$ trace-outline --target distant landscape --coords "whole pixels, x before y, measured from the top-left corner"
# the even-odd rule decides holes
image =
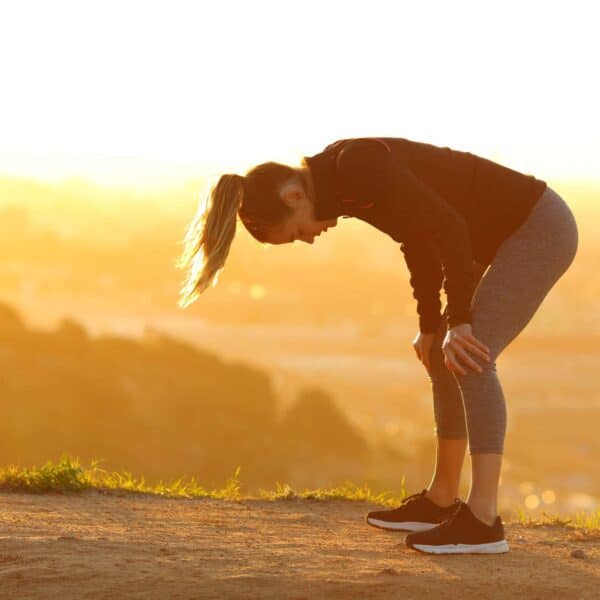
[[[174,268],[184,230],[195,211],[202,181],[188,182],[180,188],[143,197],[127,191],[98,188],[79,180],[56,185],[6,177],[0,179],[0,231],[4,250],[0,258],[0,457],[2,464],[38,464],[67,451],[85,461],[103,457],[110,468],[131,470],[154,481],[192,474],[207,485],[221,485],[238,465],[249,491],[284,481],[297,486],[333,485],[347,479],[367,482],[376,490],[397,489],[404,474],[409,489],[418,491],[430,481],[434,456],[432,400],[426,373],[410,345],[418,324],[406,268],[397,243],[364,223],[346,218],[312,245],[297,243],[284,247],[261,247],[239,226],[230,256],[217,285],[185,311],[175,306],[182,273]],[[580,248],[576,262],[551,292],[537,316],[497,361],[508,405],[508,429],[499,503],[539,511],[591,510],[600,506],[600,440],[597,434],[600,412],[597,378],[600,330],[597,308],[600,280],[597,274],[600,188],[549,182],[572,206],[580,225]],[[470,475],[467,457],[462,488],[466,494]]]

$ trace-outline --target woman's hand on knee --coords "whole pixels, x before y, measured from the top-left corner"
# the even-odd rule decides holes
[[[430,353],[435,333],[423,333],[419,331],[413,340],[412,343],[418,358],[425,366],[429,374],[431,374]]]
[[[480,357],[489,362],[491,360],[490,355],[490,349],[483,343],[473,336],[470,323],[464,323],[449,329],[442,344],[442,348],[445,358],[445,365],[449,370],[457,372],[462,375],[466,374],[461,362],[478,372],[482,372],[481,367],[467,354],[469,352]]]

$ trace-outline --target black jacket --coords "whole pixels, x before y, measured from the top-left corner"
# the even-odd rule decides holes
[[[399,242],[410,274],[410,281],[417,304],[420,332],[435,333],[441,321],[440,291],[443,285],[447,299],[448,327],[471,322],[470,304],[476,283],[473,260],[483,266],[489,265],[501,243],[523,222],[547,186],[546,182],[531,175],[524,174],[474,154],[397,137],[340,139],[329,145],[318,154],[304,157],[304,164],[310,168],[316,196],[315,217],[320,221],[342,216],[351,216],[366,221]]]

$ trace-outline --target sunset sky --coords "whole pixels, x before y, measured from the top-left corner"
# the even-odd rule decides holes
[[[23,175],[51,179],[86,177],[107,184],[160,185],[209,173],[241,172],[265,159],[293,163],[339,138],[366,135],[397,136],[473,152],[545,179],[600,180],[600,89],[597,75],[600,46],[594,2],[399,2],[309,1],[195,2],[71,1],[36,2],[21,0],[0,7],[0,175]]]

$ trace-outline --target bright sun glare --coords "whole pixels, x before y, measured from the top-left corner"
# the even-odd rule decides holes
[[[400,3],[371,1],[368,12],[359,3],[309,1],[291,6],[276,2],[160,3],[79,3],[59,1],[35,4],[35,18],[29,1],[15,3],[3,8],[0,54],[4,58],[2,108],[0,112],[0,174],[16,174],[51,179],[82,176],[108,184],[157,185],[208,172],[241,171],[265,159],[294,163],[303,155],[317,152],[336,138],[364,135],[398,136],[474,152],[541,178],[597,178],[600,142],[599,95],[596,79],[598,48],[596,25],[588,4],[565,4],[506,2],[491,5],[475,1]]]

